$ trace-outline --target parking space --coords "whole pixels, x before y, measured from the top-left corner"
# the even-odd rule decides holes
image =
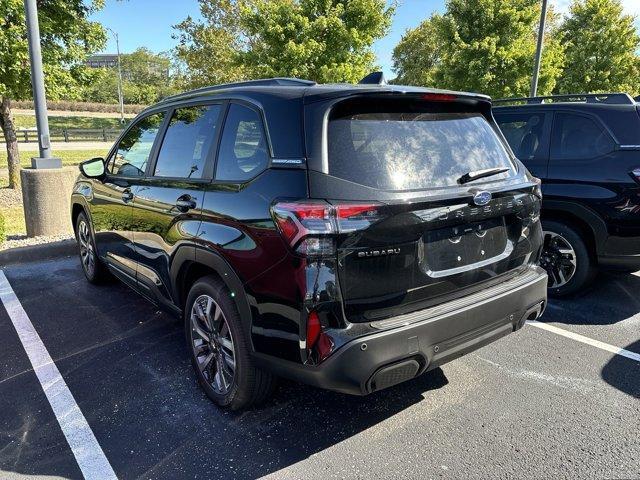
[[[219,411],[199,389],[189,363],[181,324],[118,283],[96,288],[85,281],[76,258],[6,267],[3,272],[55,363],[112,468],[120,478],[350,478],[462,478],[528,477],[635,478],[640,477],[640,362],[531,326],[413,381],[366,397],[351,397],[283,381],[273,398],[262,407],[240,414]],[[0,306],[0,478],[25,475],[82,478],[82,474],[7,312]],[[640,275],[602,275],[593,289],[577,299],[551,302],[542,322],[640,354]]]

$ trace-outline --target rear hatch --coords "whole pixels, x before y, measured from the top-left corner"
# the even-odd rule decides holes
[[[415,95],[363,95],[326,103],[323,124],[322,171],[309,167],[310,198],[326,200],[335,206],[339,225],[337,239],[338,275],[347,318],[353,322],[374,321],[415,311],[464,296],[515,275],[536,258],[541,239],[538,217],[540,204],[534,180],[513,158],[493,122],[489,102],[481,99],[450,95],[423,94]],[[465,174],[499,168],[504,172],[465,182]],[[316,115],[323,109],[316,104],[312,109]]]

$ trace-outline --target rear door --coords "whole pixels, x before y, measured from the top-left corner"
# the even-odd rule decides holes
[[[516,275],[534,261],[540,248],[541,234],[538,220],[539,200],[534,194],[535,184],[525,169],[511,158],[492,119],[488,103],[446,96],[442,100],[379,98],[360,98],[343,101],[331,106],[326,125],[326,172],[310,171],[311,198],[325,198],[337,206],[340,234],[338,240],[338,273],[347,317],[352,321],[373,321],[418,310],[460,297]],[[493,168],[505,169],[501,173],[466,183],[462,179],[465,174]]]
[[[552,119],[552,113],[532,110],[519,111],[511,111],[507,109],[499,109],[494,111],[495,118],[502,132],[516,157],[521,160],[534,176],[545,179],[548,173],[549,151],[549,143]]]
[[[214,157],[222,108],[222,104],[197,104],[177,107],[169,112],[168,122],[156,156],[149,169],[149,176],[145,178],[136,192],[133,208],[134,240],[138,256],[137,279],[141,286],[150,290],[151,295],[163,300],[172,300],[170,269],[173,256],[182,243],[195,237],[198,231],[205,187],[212,179]]]

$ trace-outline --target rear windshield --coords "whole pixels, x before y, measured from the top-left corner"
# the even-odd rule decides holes
[[[374,113],[370,112],[349,115],[330,120],[328,130],[328,152],[329,174],[367,186],[385,190],[409,190],[456,185],[459,178],[468,172],[498,167],[514,168],[501,140],[481,113],[426,113],[422,112],[404,113]],[[494,180],[504,178],[511,173],[504,173],[477,182]]]

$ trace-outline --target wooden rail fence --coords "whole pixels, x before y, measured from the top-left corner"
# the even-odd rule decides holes
[[[50,131],[50,141],[72,142],[77,141],[114,141],[120,134],[122,130],[116,129],[103,128],[101,129],[72,129],[54,130]],[[38,138],[36,129],[22,129],[16,131],[18,141],[24,143],[37,142]]]

